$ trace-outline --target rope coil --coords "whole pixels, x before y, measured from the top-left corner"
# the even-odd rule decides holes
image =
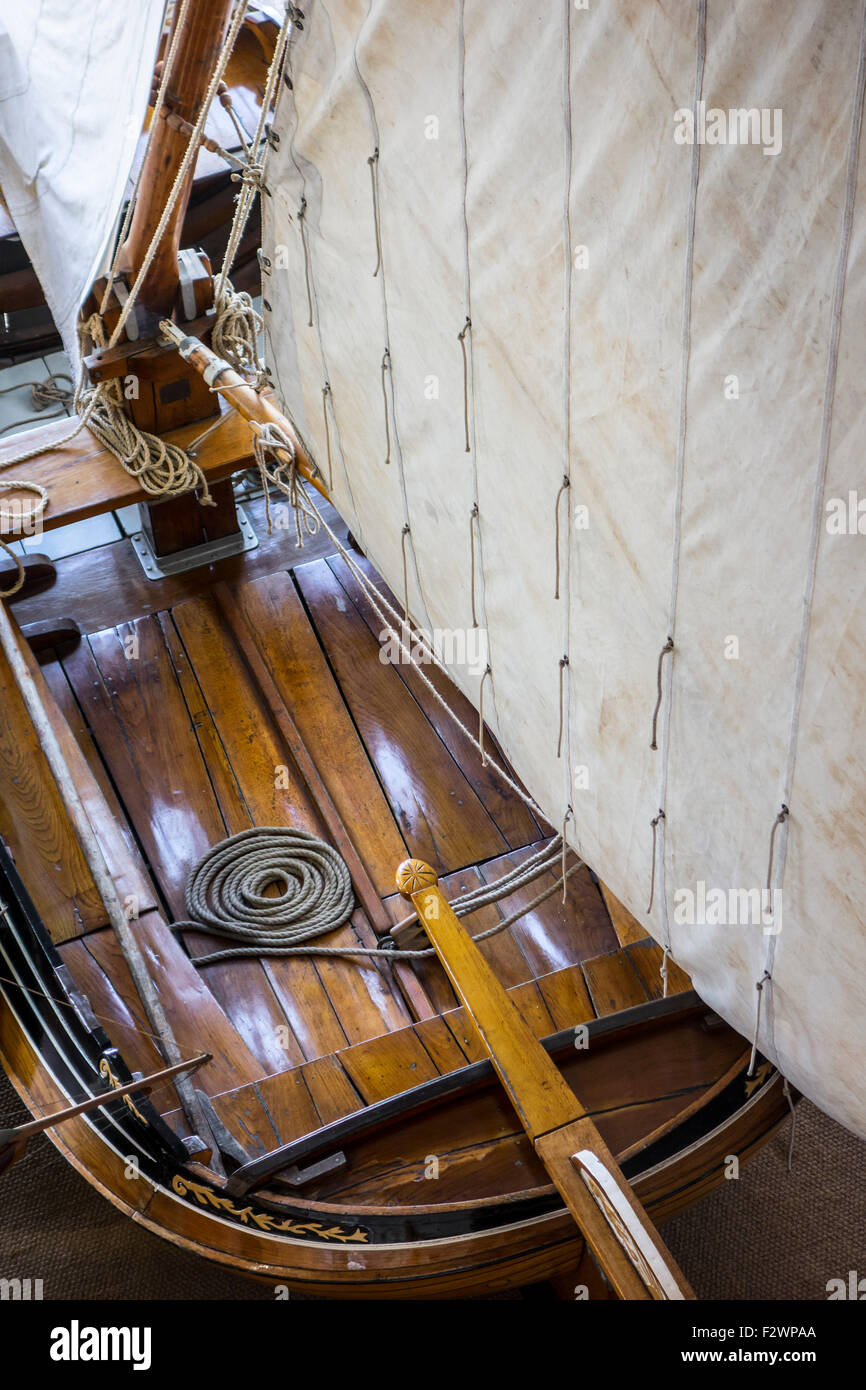
[[[264,947],[270,955],[345,925],[355,906],[354,895],[348,867],[336,850],[310,832],[299,828],[254,827],[231,837],[211,848],[195,866],[186,885],[185,906],[190,920],[172,925],[174,929],[196,927],[240,943],[244,953],[257,953]],[[266,896],[263,889],[278,881],[285,889],[278,897]],[[197,965],[223,957],[222,951],[197,959]]]

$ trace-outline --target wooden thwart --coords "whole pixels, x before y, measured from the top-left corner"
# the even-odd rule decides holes
[[[435,872],[423,861],[408,860],[398,869],[397,884],[402,894],[413,902],[423,926],[485,1047],[522,1124],[598,1262],[620,1298],[637,1300],[693,1298],[693,1293],[641,1207],[595,1125],[519,1013],[440,890]]]
[[[40,524],[45,531],[127,506],[155,500],[122,467],[113,453],[101,446],[86,427],[68,443],[57,445],[75,428],[75,419],[63,418],[41,425],[0,444],[0,481],[26,479],[47,489],[49,499]],[[253,465],[250,428],[235,410],[227,409],[218,427],[198,449],[195,460],[210,484]],[[0,497],[0,534],[13,539],[21,535],[22,524],[38,500],[32,492],[11,490]],[[166,442],[187,448],[211,421],[191,423],[166,435]],[[14,462],[21,453],[39,446],[47,451],[22,463]]]

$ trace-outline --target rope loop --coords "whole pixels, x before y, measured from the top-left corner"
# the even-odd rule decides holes
[[[652,911],[654,896],[656,869],[657,828],[660,822],[665,820],[665,816],[664,811],[660,808],[657,815],[651,821],[652,833],[652,853],[651,884],[649,901],[647,909],[647,915]]]
[[[674,639],[670,634],[659,655],[657,673],[657,698],[652,721],[652,733],[650,747],[653,751],[657,751],[657,722],[662,700],[662,666],[664,657],[674,650]]]

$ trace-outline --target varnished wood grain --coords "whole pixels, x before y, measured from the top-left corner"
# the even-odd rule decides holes
[[[107,916],[60,794],[4,654],[0,656],[0,834],[10,847],[36,907],[54,942],[60,942],[107,922]],[[35,663],[32,670],[65,752],[76,762],[75,775],[86,782],[88,809],[93,813],[100,796],[83,756],[79,753]],[[120,837],[115,834],[111,846],[112,851]]]
[[[217,563],[153,582],[146,577],[130,540],[120,540],[85,553],[63,557],[56,562],[57,581],[47,593],[21,600],[16,610],[20,623],[74,617],[84,632],[93,632],[160,611],[188,598],[200,595],[220,579],[232,582],[272,573],[301,560],[305,562],[333,548],[328,537],[308,538],[303,551],[298,551],[292,532],[276,529],[268,536],[264,500],[257,498],[242,504],[259,540],[255,550],[221,560]],[[323,512],[336,534],[345,536],[345,525],[334,510],[323,505]],[[93,584],[93,573],[101,575],[98,587]]]
[[[496,854],[505,847],[503,839],[462,772],[410,693],[391,669],[379,660],[380,647],[327,565],[319,561],[294,571],[300,590],[327,651],[353,717],[386,792],[411,855],[431,856],[446,873]]]
[[[538,838],[543,831],[523,801],[505,785],[438,703],[411,665],[394,667],[458,763],[481,801],[496,824],[508,845],[517,848]],[[477,730],[477,712],[462,693],[434,663],[425,667],[425,674],[467,729]],[[378,637],[381,625],[359,584],[341,557],[335,555],[328,563],[374,635]],[[356,563],[395,607],[399,608],[390,590],[365,557],[356,555]],[[494,739],[489,735],[489,749],[502,758]]]
[[[73,440],[61,445],[76,424],[74,417],[51,421],[0,443],[0,479],[21,477],[21,465],[15,462],[22,450],[45,445],[47,451],[27,462],[26,477],[47,489],[49,500],[41,521],[44,531],[123,507],[148,501],[149,497],[133,476],[124,471],[114,454],[103,448],[85,427]],[[209,481],[215,482],[253,465],[249,426],[233,411],[225,411],[222,423],[201,446],[196,460]],[[195,422],[167,435],[167,439],[185,449],[202,432],[201,425]],[[0,505],[0,534],[9,535],[12,513]],[[3,495],[22,506],[33,494],[12,491]]]
[[[64,667],[164,894],[177,918],[184,916],[183,893],[188,874],[199,857],[225,834],[225,824],[158,621],[151,618],[94,635],[64,658]]]
[[[659,1258],[681,1297],[694,1297],[611,1155],[591,1117],[542,1047],[515,1004],[514,992],[510,998],[451,908],[437,883],[410,891],[397,872],[397,883],[412,901],[441,960],[488,1053],[496,1071],[521,1122],[597,1260],[622,1299],[664,1298],[661,1286],[641,1276],[610,1228],[603,1212],[574,1169],[572,1156],[585,1148],[603,1165],[606,1175],[654,1243]]]
[[[341,1064],[367,1105],[396,1094],[437,1075],[437,1070],[421,1040],[413,1030],[406,1031],[373,1040],[346,1051],[340,1057]]]
[[[599,887],[612,921],[620,945],[625,946],[645,940],[649,935],[646,929],[619,900],[606,885],[600,882]]]
[[[397,830],[392,813],[289,574],[281,572],[235,588],[234,599],[255,636],[257,646],[336,807],[381,895],[393,891],[393,865],[405,856],[406,847]]]
[[[583,963],[583,971],[596,1013],[602,1016],[635,1006],[646,1001],[648,996],[639,979],[627,954],[623,950],[595,957]]]
[[[655,941],[647,940],[629,945],[626,950],[649,998],[661,998],[664,993],[663,979],[660,973],[663,961],[663,950]],[[682,993],[692,988],[691,981],[687,975],[672,959],[667,958],[668,994]]]
[[[587,868],[583,866],[568,878],[564,904],[561,888],[557,888],[546,900],[520,918],[510,929],[536,975],[546,974],[616,948],[617,940],[602,898]],[[558,862],[552,870],[498,903],[499,912],[504,916],[522,908],[545,889],[552,887],[562,870]],[[485,882],[490,883],[524,861],[542,847],[542,842],[481,865],[480,872]],[[570,868],[574,864],[575,856],[569,854],[566,865]]]

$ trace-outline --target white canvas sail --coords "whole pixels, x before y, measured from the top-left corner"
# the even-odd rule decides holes
[[[675,0],[662,7],[625,0],[596,4],[313,0],[291,49],[292,90],[282,95],[265,207],[266,307],[271,362],[284,403],[311,445],[349,527],[398,594],[407,546],[412,618],[428,628],[467,628],[472,622],[472,548],[477,619],[489,635],[488,723],[555,826],[568,814],[569,841],[688,972],[704,999],[750,1038],[762,981],[759,1046],[801,1090],[842,1121],[866,1135],[866,796],[866,538],[858,529],[866,414],[866,189],[860,133],[864,78],[863,0],[807,5],[766,0]],[[773,845],[774,917],[747,924],[768,874],[771,831],[781,813]],[[477,705],[482,671],[455,664],[451,673]],[[670,635],[675,649],[662,659],[656,750],[650,747],[659,657]],[[560,598],[555,597],[556,510],[560,520]]]
[[[163,0],[78,0],[72,9],[67,0],[5,0],[0,9],[0,190],[46,295],[46,300],[71,359],[77,361],[76,322],[79,308],[98,271],[117,218],[147,106],[164,8]]]

